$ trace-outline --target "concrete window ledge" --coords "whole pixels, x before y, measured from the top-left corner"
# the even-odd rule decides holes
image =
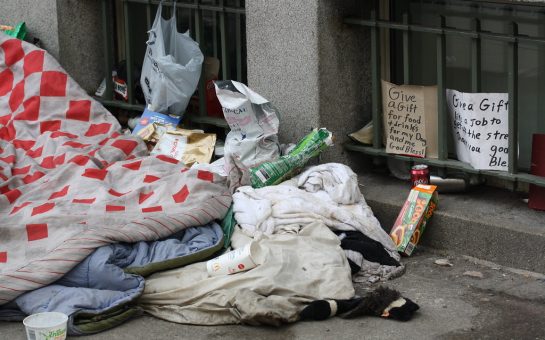
[[[480,186],[463,193],[453,194],[439,193],[439,205],[421,239],[421,245],[435,249],[451,251],[489,261],[502,265],[541,273],[545,273],[545,262],[543,258],[545,251],[545,212],[536,211],[528,208],[527,204],[523,202],[519,194],[499,189],[484,186]],[[362,193],[368,203],[386,231],[390,230],[410,190],[410,184],[386,175],[360,173],[359,178]]]

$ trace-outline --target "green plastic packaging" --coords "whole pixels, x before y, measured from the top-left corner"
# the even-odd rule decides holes
[[[27,33],[26,26],[25,22],[21,22],[11,29],[7,29],[7,30],[0,29],[2,31],[10,36],[14,37],[23,41],[26,36]],[[0,27],[2,27],[1,24]]]
[[[221,226],[224,233],[224,244],[223,248],[228,249],[230,245],[232,235],[234,232],[236,221],[234,217],[233,205],[231,205],[226,215],[221,222]]]
[[[286,155],[281,157],[277,160],[264,163],[250,169],[251,184],[253,188],[259,188],[278,184],[290,178],[308,162],[312,158],[318,155],[326,148],[333,144],[331,132],[324,128],[313,130],[313,131],[298,142],[295,148]]]

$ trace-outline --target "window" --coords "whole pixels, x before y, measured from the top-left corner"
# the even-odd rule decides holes
[[[230,79],[246,82],[246,65],[245,0],[186,0],[176,2],[176,8],[171,1],[163,1],[163,17],[169,18],[175,9],[177,16],[178,31],[183,32],[189,30],[191,37],[198,42],[205,57],[201,79],[195,95],[186,111],[185,117],[192,122],[223,127],[228,126],[222,117],[213,117],[209,114],[204,94],[205,90],[203,78],[206,71],[207,58],[218,58],[220,67],[217,79]],[[146,48],[147,33],[153,22],[160,0],[119,0],[113,1],[103,0],[103,28],[105,59],[104,64],[105,79],[114,70],[123,75],[128,85],[127,99],[115,94],[113,82],[107,82],[107,87],[104,95],[97,99],[110,108],[127,110],[131,111],[131,115],[138,115],[144,110],[144,97],[139,94],[140,72]]]
[[[438,91],[444,95],[438,95],[439,113],[439,159],[425,159],[421,161],[440,169],[456,169],[479,175],[487,175],[516,182],[532,183],[545,186],[545,179],[529,175],[532,133],[545,133],[545,20],[545,7],[534,5],[516,5],[486,1],[436,0],[392,0],[374,2],[365,18],[346,18],[346,23],[369,27],[372,39],[373,119],[377,122],[381,122],[380,93],[380,79],[389,77],[392,82],[420,85],[438,85]],[[509,100],[517,104],[509,111],[510,118],[510,168],[508,172],[479,171],[464,163],[457,161],[444,96],[446,88],[467,92],[500,92],[509,93]],[[376,137],[372,148],[349,144],[347,148],[369,154],[409,160],[413,158],[385,153],[382,145],[380,129],[375,129]]]

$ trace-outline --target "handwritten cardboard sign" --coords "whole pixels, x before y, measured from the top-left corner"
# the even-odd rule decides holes
[[[455,90],[447,89],[447,104],[449,109],[457,155],[459,160],[469,163],[476,169],[489,170],[508,170],[508,93],[463,93]]]
[[[421,157],[437,158],[437,86],[396,85],[382,80],[382,91],[386,152]]]

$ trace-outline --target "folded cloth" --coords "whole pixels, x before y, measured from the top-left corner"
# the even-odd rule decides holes
[[[303,228],[298,235],[287,234],[265,235],[255,240],[258,244],[257,251],[251,255],[258,265],[249,271],[223,276],[208,276],[205,263],[196,263],[186,267],[155,274],[146,279],[145,290],[139,302],[145,311],[157,317],[170,321],[189,324],[211,325],[240,323],[277,325],[298,320],[300,311],[310,302],[317,299],[348,299],[353,297],[355,293],[351,280],[350,269],[338,238],[323,223],[315,222]]]
[[[395,247],[388,235],[382,230],[378,221],[374,216],[371,210],[363,200],[357,204],[343,205],[333,202],[326,192],[322,191],[311,193],[290,185],[280,185],[254,189],[248,186],[239,187],[233,196],[233,203],[236,220],[244,231],[252,235],[259,231],[268,234],[276,233],[283,227],[297,225],[301,227],[317,220],[324,222],[330,228],[336,230],[357,230],[386,245],[393,251]]]

